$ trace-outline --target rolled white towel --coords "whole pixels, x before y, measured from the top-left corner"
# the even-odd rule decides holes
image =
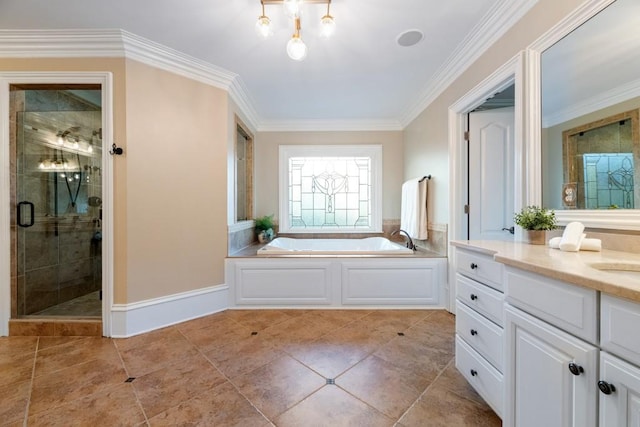
[[[559,245],[560,250],[564,251],[568,251],[575,252],[579,251],[581,242],[585,237],[583,233],[584,229],[584,225],[579,222],[570,222],[565,228],[561,241]]]
[[[600,252],[602,248],[601,243],[601,239],[591,238],[584,238],[580,246],[580,250],[587,251],[595,251]]]
[[[555,249],[559,249],[559,247],[562,237],[560,236],[552,238],[551,238],[548,243],[548,246],[551,248]]]

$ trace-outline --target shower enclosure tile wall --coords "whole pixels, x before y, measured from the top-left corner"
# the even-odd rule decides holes
[[[97,291],[101,290],[101,140],[101,107],[76,96],[70,90],[12,90],[11,95],[11,201],[12,209],[11,228],[12,260],[11,268],[12,298],[12,317],[37,314],[99,316],[100,312],[67,313],[54,307],[70,307],[69,301],[95,292],[95,307],[100,308]],[[29,228],[16,226],[21,211],[31,221],[29,206],[18,206],[19,201],[33,202],[34,222]]]

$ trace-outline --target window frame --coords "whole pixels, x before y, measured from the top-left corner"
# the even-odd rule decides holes
[[[279,145],[279,233],[301,234],[310,233],[319,234],[326,233],[343,234],[366,233],[382,233],[382,220],[383,150],[381,144],[353,144],[349,145]],[[293,157],[367,157],[371,159],[371,223],[369,227],[348,228],[344,227],[313,227],[302,229],[292,229],[289,220],[289,159]]]

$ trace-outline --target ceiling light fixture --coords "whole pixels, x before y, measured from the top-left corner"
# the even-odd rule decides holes
[[[266,39],[273,34],[270,18],[265,13],[265,5],[270,4],[282,4],[286,15],[293,20],[294,26],[294,32],[286,47],[287,54],[292,60],[301,61],[307,56],[307,47],[301,36],[301,7],[304,3],[327,4],[327,13],[321,18],[320,25],[320,36],[324,38],[330,37],[335,31],[335,21],[333,17],[330,13],[330,8],[331,0],[260,0],[262,8],[262,15],[259,17],[255,27],[257,34],[261,37]]]

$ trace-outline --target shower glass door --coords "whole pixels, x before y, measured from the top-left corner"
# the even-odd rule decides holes
[[[15,149],[16,157],[14,178],[16,207],[15,223],[16,243],[13,247],[16,261],[16,287],[15,312],[19,316],[52,316],[101,317],[101,284],[102,153],[101,108],[90,100],[97,99],[90,94],[101,91],[45,90],[24,90],[18,103],[26,111],[15,111]]]

